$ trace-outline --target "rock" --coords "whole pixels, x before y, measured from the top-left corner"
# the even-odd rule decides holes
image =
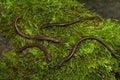
[[[0,35],[0,53],[2,53],[4,51],[8,51],[12,49],[12,43],[8,40],[2,35]]]
[[[85,4],[85,7],[93,12],[95,12],[101,15],[102,17],[106,18],[110,18],[120,20],[120,0],[77,0],[80,2]]]

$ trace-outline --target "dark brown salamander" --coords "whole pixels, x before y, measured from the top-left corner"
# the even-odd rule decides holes
[[[17,17],[14,24],[15,28],[19,35],[28,39],[32,39],[41,40],[45,40],[55,42],[59,42],[59,40],[55,38],[42,36],[31,36],[24,33],[23,33],[18,29],[17,24],[18,19],[21,19]]]
[[[96,19],[103,20],[98,16],[95,16],[91,17],[81,18],[68,22],[56,23],[49,23],[41,26],[41,29],[47,28],[55,26],[62,26],[60,27],[65,26],[71,25],[77,23],[81,21],[88,20]]]
[[[112,51],[111,49],[105,42],[98,38],[94,36],[85,36],[87,37],[80,38],[75,44],[73,48],[69,54],[69,55],[64,58],[59,62],[58,67],[59,68],[66,62],[71,59],[74,54],[75,53],[78,46],[81,42],[89,39],[98,41],[100,43],[105,47],[106,47],[111,54],[112,56],[116,58],[116,56]]]
[[[51,61],[51,55],[47,53],[49,52],[47,50],[42,44],[34,43],[29,43],[24,46],[20,48],[19,48],[18,52],[23,52],[23,50],[24,50],[31,47],[37,47],[43,51],[48,61]]]

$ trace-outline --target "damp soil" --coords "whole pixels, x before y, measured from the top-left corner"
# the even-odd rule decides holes
[[[100,15],[105,18],[109,18],[113,19],[118,20],[120,21],[120,0],[78,0],[79,2],[84,4],[86,8],[93,12],[94,12]]]

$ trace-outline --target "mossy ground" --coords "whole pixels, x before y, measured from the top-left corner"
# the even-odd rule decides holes
[[[0,25],[0,33],[4,34],[13,44],[13,48],[11,51],[7,52],[3,52],[1,55],[5,57],[5,61],[1,61],[0,64],[0,79],[3,80],[1,79],[9,80],[7,79],[16,80],[22,80],[26,79],[35,80],[115,80],[115,74],[111,72],[113,71],[117,71],[119,70],[118,65],[118,59],[114,59],[106,49],[101,45],[97,42],[93,40],[86,41],[81,43],[75,54],[70,61],[69,61],[60,69],[55,70],[50,68],[51,67],[56,66],[59,61],[69,53],[72,47],[79,38],[86,36],[96,36],[104,40],[112,49],[116,54],[119,54],[120,47],[120,24],[116,22],[113,22],[109,19],[101,21],[99,20],[88,20],[65,27],[54,27],[46,29],[41,30],[40,27],[41,26],[46,23],[51,22],[63,22],[70,21],[79,17],[95,16],[96,14],[89,11],[85,9],[83,5],[79,3],[75,0],[41,0],[32,0],[34,1],[26,0],[1,0],[0,3]],[[18,35],[14,27],[14,21],[16,17],[18,17],[19,15],[22,19],[19,24],[18,24],[21,31],[30,35],[39,35],[53,37],[57,37],[60,41],[60,43],[54,43],[46,41],[41,41],[29,40]],[[52,56],[52,60],[51,62],[47,62],[45,57],[42,51],[37,48],[31,48],[26,50],[22,53],[17,53],[16,50],[22,46],[30,42],[37,42],[42,44],[46,47],[48,51]]]

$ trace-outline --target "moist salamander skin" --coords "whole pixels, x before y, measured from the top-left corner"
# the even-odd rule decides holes
[[[95,36],[85,36],[87,37],[80,38],[75,44],[71,51],[68,55],[69,56],[67,56],[61,60],[58,64],[58,68],[59,68],[66,62],[71,59],[74,54],[76,51],[80,43],[86,40],[95,40],[101,44],[106,48],[107,48],[107,49],[115,59],[116,58],[118,57],[113,53],[111,49],[102,39],[98,38]]]

